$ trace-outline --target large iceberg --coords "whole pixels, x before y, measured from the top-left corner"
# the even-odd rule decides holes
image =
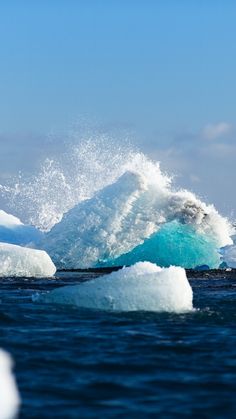
[[[186,274],[184,269],[179,267],[161,268],[156,265],[149,262],[140,262],[131,267],[126,267],[116,272],[73,286],[65,286],[48,293],[34,296],[34,300],[46,303],[51,303],[76,306],[82,308],[116,311],[144,311],[167,312],[184,312],[192,310],[192,290],[187,279]]]
[[[50,255],[58,268],[83,268],[115,265],[120,264],[125,265],[147,260],[163,266],[169,266],[175,264],[188,268],[193,268],[198,265],[206,264],[212,268],[218,267],[220,263],[219,248],[233,242],[230,237],[231,229],[228,221],[217,212],[214,207],[201,201],[193,194],[187,191],[171,191],[170,182],[161,173],[159,167],[154,168],[146,172],[142,169],[139,173],[134,171],[127,171],[116,181],[95,194],[92,198],[81,202],[64,215],[61,222],[57,224],[46,234],[42,246]]]
[[[4,242],[14,244],[25,245],[31,243],[39,242],[42,238],[42,234],[35,227],[23,224],[20,219],[10,214],[9,214],[2,210],[0,210],[0,242]]]
[[[19,246],[6,243],[0,243],[0,277],[11,277],[15,276],[34,277],[49,277],[54,275],[56,271],[56,268],[52,261],[46,252],[42,250],[38,250]]]
[[[9,355],[4,351],[0,348],[0,419],[12,419],[16,418],[20,402],[20,398],[16,384],[15,379],[12,373],[12,361]]]

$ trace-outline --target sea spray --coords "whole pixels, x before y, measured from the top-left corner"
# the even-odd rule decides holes
[[[149,160],[141,153],[133,150],[127,141],[123,141],[119,146],[115,138],[105,135],[89,134],[91,135],[83,137],[71,144],[66,144],[64,151],[60,156],[47,158],[42,163],[39,170],[36,174],[28,176],[22,173],[15,177],[8,180],[6,184],[0,186],[0,192],[9,206],[9,210],[21,218],[24,223],[33,225],[43,231],[48,231],[57,223],[62,219],[63,214],[80,202],[93,196],[95,192],[112,183],[127,170],[137,167],[141,165],[145,166]],[[158,163],[154,166],[158,167]]]

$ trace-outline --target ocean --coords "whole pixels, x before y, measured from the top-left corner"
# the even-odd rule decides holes
[[[99,277],[104,272],[58,272],[55,278],[47,279],[5,278],[1,280],[0,325],[0,346],[11,354],[15,362],[14,370],[22,401],[19,417],[23,419],[59,418],[64,419],[93,418],[101,417],[110,418],[232,418],[236,418],[236,358],[235,354],[236,340],[236,271],[223,271],[188,272],[188,276],[193,292],[193,311],[181,314],[149,312],[117,312],[81,309],[73,306],[37,303],[32,301],[32,295],[51,290],[66,285],[73,285]]]
[[[15,363],[14,371],[21,398],[20,419],[37,419],[120,418],[236,418],[236,314],[236,271],[229,268],[236,268],[236,239],[233,221],[220,214],[214,206],[196,196],[193,192],[175,187],[170,176],[163,172],[159,164],[130,146],[117,146],[117,141],[101,138],[97,140],[93,137],[67,149],[59,159],[46,159],[37,173],[29,176],[22,174],[0,186],[1,196],[9,213],[0,209],[0,347],[10,353]],[[104,277],[111,270],[115,270],[121,265],[127,267]]]

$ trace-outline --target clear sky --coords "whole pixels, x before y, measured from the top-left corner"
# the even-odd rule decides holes
[[[1,180],[20,169],[32,170],[50,147],[45,139],[51,131],[63,131],[74,121],[83,116],[92,121],[96,120],[107,130],[115,129],[128,130],[141,149],[162,162],[162,167],[177,175],[177,182],[195,191],[229,215],[236,206],[234,187],[236,176],[235,158],[236,154],[235,136],[236,116],[236,2],[232,0],[30,0],[9,0],[0,2],[0,153]]]

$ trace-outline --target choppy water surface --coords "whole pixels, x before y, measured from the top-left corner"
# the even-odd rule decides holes
[[[16,362],[15,371],[23,403],[20,418],[69,418],[122,417],[130,418],[159,417],[167,418],[176,417],[227,418],[236,417],[236,358],[235,354],[236,342],[236,277],[234,273],[224,278],[224,274],[216,276],[190,279],[194,294],[194,307],[200,309],[192,313],[178,315],[141,312],[131,313],[115,313],[81,310],[77,308],[37,304],[32,302],[32,295],[37,292],[53,289],[61,285],[78,283],[97,275],[92,273],[61,273],[57,279],[50,280],[2,279],[0,298],[0,346],[8,350],[13,356]]]

